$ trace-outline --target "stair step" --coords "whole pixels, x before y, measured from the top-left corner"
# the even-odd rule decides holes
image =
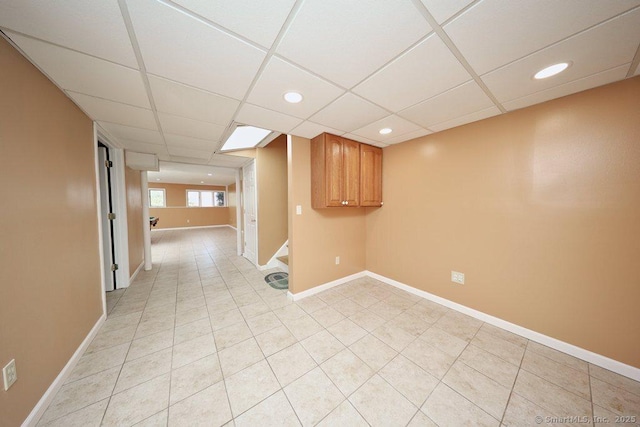
[[[287,265],[288,265],[288,255],[284,255],[284,256],[277,257],[278,260]]]

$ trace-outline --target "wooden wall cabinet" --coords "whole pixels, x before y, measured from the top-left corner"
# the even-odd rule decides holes
[[[382,206],[382,149],[327,133],[323,133],[311,140],[311,166],[312,206],[314,209],[334,207]]]

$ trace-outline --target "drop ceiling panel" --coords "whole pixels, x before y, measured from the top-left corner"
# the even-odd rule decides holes
[[[385,143],[390,145],[399,143],[407,141],[424,136],[428,135],[432,133],[431,131],[424,129],[412,132],[386,140]]]
[[[264,52],[234,37],[230,36],[171,7],[153,0],[136,0],[128,2],[129,7],[147,71],[154,74],[216,93],[238,99],[242,99],[265,56]]]
[[[147,94],[140,75],[139,71],[47,43],[13,33],[7,32],[10,38],[52,79],[62,88],[98,97],[146,108],[150,107]]]
[[[99,125],[112,135],[121,140],[130,140],[152,144],[159,144],[164,145],[164,141],[160,132],[144,129],[105,122],[99,122]]]
[[[629,68],[629,63],[624,65],[608,70],[580,79],[561,85],[552,87],[546,90],[540,91],[533,94],[502,104],[508,110],[513,110],[522,108],[571,94],[613,82],[624,78]]]
[[[470,81],[456,88],[414,106],[400,112],[399,115],[405,118],[428,128],[434,124],[450,120],[493,106],[492,102],[474,81]]]
[[[427,34],[432,29],[409,1],[397,0],[384,1],[366,0],[355,1],[331,0],[307,0],[303,4],[278,47],[277,52],[293,62],[301,65],[338,84],[348,88],[353,86]]]
[[[494,0],[484,0],[474,5],[444,27],[451,39],[478,74],[483,74],[505,64],[522,57],[614,16],[640,4],[638,0],[603,1],[599,0],[528,0],[516,1]]]
[[[156,107],[158,111],[179,116],[226,126],[233,116],[240,103],[239,101],[187,86],[158,77],[150,75],[149,80]]]
[[[433,34],[425,40],[362,83],[354,88],[354,92],[384,107],[394,111],[398,111],[443,92],[471,79],[470,75],[437,35]]]
[[[169,148],[174,147],[178,147],[212,152],[214,150],[216,145],[216,141],[206,140],[179,135],[165,133],[165,137],[166,143]]]
[[[117,0],[94,1],[78,0],[52,1],[32,0],[3,0],[0,4],[0,26],[92,55],[132,67],[137,67],[137,62],[120,11]]]
[[[441,24],[474,1],[472,0],[421,0],[426,7],[439,24]]]
[[[311,121],[327,126],[339,129],[345,132],[350,132],[372,122],[387,116],[389,113],[381,108],[361,98],[350,93],[347,93],[313,116],[311,117]]]
[[[395,115],[391,115],[386,117],[352,132],[352,133],[369,139],[373,141],[386,143],[390,139],[397,137],[413,132],[421,130],[419,126]],[[379,133],[379,130],[385,128],[389,128],[393,131],[389,134],[383,135]]]
[[[288,133],[299,124],[303,121],[301,119],[277,112],[265,109],[261,107],[250,104],[244,104],[241,108],[236,119],[238,123],[259,127],[265,129],[277,131],[283,133]]]
[[[235,168],[240,167],[246,163],[250,158],[240,156],[220,154],[214,154],[211,159],[209,163],[211,165],[218,166],[231,167]]]
[[[162,155],[168,155],[168,151],[166,146],[164,145],[151,144],[142,142],[124,139],[118,139],[122,144],[126,150],[134,151],[136,152],[153,154]]]
[[[290,132],[290,134],[302,137],[311,139],[320,134],[325,132],[337,135],[343,135],[345,131],[342,131],[329,127],[314,123],[309,121],[305,121]]]
[[[377,146],[382,143],[380,143],[377,141],[364,137],[363,136],[351,133],[348,133],[344,135],[344,137],[350,139],[367,144]]]
[[[430,127],[434,132],[438,132],[443,130],[452,128],[484,119],[498,115],[502,112],[495,106],[461,116],[456,118],[432,125]]]
[[[212,153],[212,150],[201,150],[179,147],[168,146],[169,153],[173,158],[174,156],[188,158],[198,159],[208,161]]]
[[[483,80],[500,102],[505,102],[578,79],[631,62],[636,52],[640,38],[640,8],[617,18],[508,65],[483,76]],[[572,65],[559,75],[540,80],[532,79],[533,74],[544,67],[560,62],[572,61]]]
[[[296,0],[272,0],[266,1],[244,0],[220,0],[204,2],[200,0],[173,0],[178,4],[198,14],[207,19],[268,48],[272,45]]]
[[[194,120],[164,113],[158,113],[158,117],[160,121],[161,126],[164,133],[171,134],[182,135],[195,138],[206,139],[212,141],[218,141],[222,135],[225,128],[221,126],[206,122]]]
[[[65,91],[93,120],[109,122],[152,130],[157,130],[157,125],[152,111],[147,109],[142,108],[90,96],[70,91]]]
[[[290,64],[276,57],[272,57],[249,95],[247,102],[300,118],[307,118],[335,99],[342,94],[344,90]],[[303,101],[296,104],[287,103],[282,96],[289,91],[295,91],[303,94]]]

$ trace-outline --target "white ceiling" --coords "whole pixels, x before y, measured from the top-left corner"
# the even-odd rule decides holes
[[[231,130],[233,121],[309,138],[326,131],[383,147],[640,74],[640,0],[268,0],[117,0],[85,1],[0,0],[0,29],[113,139],[127,149],[159,155],[161,160],[197,164],[239,166],[215,153]],[[543,67],[563,60],[572,64],[564,73],[546,80],[532,80],[532,75]],[[281,96],[288,90],[299,90],[305,98],[300,104],[287,104]],[[382,126],[394,129],[388,136],[377,133]]]
[[[155,172],[151,171],[147,172],[148,176],[149,187],[152,188],[162,183],[173,183],[203,185],[229,185],[235,183],[237,167],[242,165],[250,159],[239,157],[222,155],[222,158],[231,158],[228,166],[199,165],[160,161],[160,172]]]

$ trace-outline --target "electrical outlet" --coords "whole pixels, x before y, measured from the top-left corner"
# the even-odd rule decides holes
[[[462,284],[466,283],[465,282],[465,277],[464,273],[453,271],[451,271],[451,281],[455,283]]]
[[[335,264],[338,265],[340,264],[340,258],[338,255],[335,259]]]
[[[302,206],[300,205],[296,205],[296,215],[301,215],[302,213]]]
[[[17,372],[15,363],[15,359],[13,359],[3,368],[3,372],[4,388],[5,391],[9,389],[17,380]]]

